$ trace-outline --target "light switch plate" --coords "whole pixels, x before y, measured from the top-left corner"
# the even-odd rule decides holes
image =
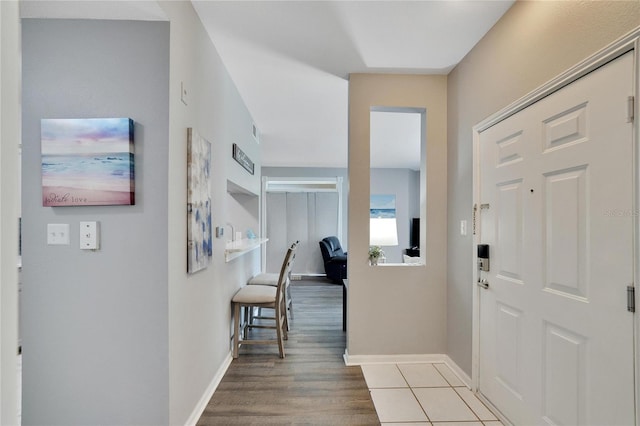
[[[69,228],[69,224],[47,224],[47,245],[70,245]]]
[[[80,248],[87,250],[97,250],[99,247],[99,229],[98,222],[92,221],[94,222],[80,222]]]

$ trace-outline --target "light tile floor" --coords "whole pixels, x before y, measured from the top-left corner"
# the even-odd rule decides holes
[[[370,364],[361,366],[380,420],[383,426],[402,425],[463,426],[501,426],[502,424],[494,414],[483,404],[445,364],[417,363],[415,364]]]

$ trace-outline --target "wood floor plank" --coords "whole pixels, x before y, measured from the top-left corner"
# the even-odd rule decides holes
[[[342,286],[317,282],[293,282],[292,289],[294,311],[289,338],[285,343],[285,359],[278,358],[277,347],[265,345],[246,345],[240,348],[240,357],[233,361],[198,422],[197,426],[228,425],[380,425],[379,420],[360,367],[344,365],[343,356],[347,337],[342,330]],[[273,333],[273,330],[255,329],[250,331],[250,337],[255,338]]]

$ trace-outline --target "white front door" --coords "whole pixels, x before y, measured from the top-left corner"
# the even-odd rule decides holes
[[[627,311],[626,287],[633,283],[633,150],[632,124],[628,122],[627,99],[633,92],[633,56],[631,51],[479,134],[480,186],[479,241],[490,245],[490,271],[479,274],[490,286],[480,290],[479,391],[516,425],[548,424],[567,425],[634,425],[634,375],[633,314]]]

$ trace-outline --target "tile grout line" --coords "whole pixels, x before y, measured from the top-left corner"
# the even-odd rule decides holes
[[[476,416],[480,422],[484,423],[490,421],[495,421],[493,420],[481,420],[479,416],[461,395],[454,388],[454,392],[456,392],[456,393]],[[493,416],[497,418],[493,412],[486,407],[486,405],[475,396],[472,391],[472,396],[477,399],[480,404],[486,408]]]
[[[432,424],[433,423],[430,419],[424,408],[417,397],[412,387],[403,373],[398,364],[394,364],[399,372],[405,381],[410,391],[413,396],[427,419],[427,423],[428,422]]]
[[[499,421],[498,417],[493,412],[493,411],[488,408],[480,399],[475,396],[475,393],[471,392],[472,396],[488,411],[496,418],[493,420],[484,420],[480,418],[480,417],[460,394],[455,388],[461,388],[470,389],[466,385],[460,386],[453,386],[441,372],[437,367],[436,369],[440,374],[456,393],[463,401],[474,414],[483,425],[487,422],[492,422]],[[445,368],[450,369],[446,364],[442,364]],[[434,367],[435,369],[435,362]]]
[[[445,366],[445,367],[449,369],[449,368],[446,364],[442,363],[433,363],[431,364],[438,373],[445,381],[451,388],[454,388],[454,386],[440,371],[436,366],[436,364],[441,364]]]
[[[449,385],[449,386],[453,391],[463,402],[469,409],[477,419],[479,421],[484,424],[480,418],[479,416],[459,393],[455,390],[455,388],[440,371],[436,366],[435,368],[435,363],[432,363],[433,368],[439,373],[442,377]],[[447,368],[449,368],[446,364],[442,364]]]
[[[416,364],[426,364],[431,365],[444,380],[447,384],[447,386],[438,386],[416,387],[417,388],[428,388],[451,389],[455,394],[473,414],[476,418],[476,420],[452,421],[442,421],[437,423],[454,423],[458,422],[465,423],[480,423],[484,426],[487,426],[484,424],[491,422],[501,422],[495,415],[483,402],[478,399],[481,405],[487,409],[496,419],[494,420],[482,420],[479,415],[463,397],[456,390],[457,387],[466,388],[466,385],[458,386],[454,386],[435,365],[440,364],[444,365],[445,368],[449,368],[446,364],[438,363],[413,363]],[[369,387],[369,391],[379,389],[404,389],[408,388],[418,404],[430,424],[434,423],[430,418],[414,392],[414,387],[411,386],[405,375],[400,368],[400,365],[396,363],[395,366],[406,384],[406,387],[395,386],[393,387],[373,388]],[[415,422],[407,422],[409,423],[421,423],[417,421]],[[477,399],[473,393],[472,396]]]

